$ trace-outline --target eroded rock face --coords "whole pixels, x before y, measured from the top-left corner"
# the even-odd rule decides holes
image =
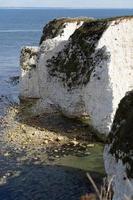
[[[37,73],[36,66],[37,68],[37,59],[39,48],[40,47],[24,47],[21,51],[20,63],[21,67],[20,87],[20,94],[21,98],[38,98],[40,97],[39,92],[38,78]]]
[[[40,98],[34,107],[37,113],[38,112],[52,111],[53,107],[69,117],[89,117],[89,122],[93,127],[101,133],[105,133],[108,134],[110,130],[116,110],[120,101],[125,95],[125,93],[133,88],[133,81],[132,77],[133,69],[132,55],[133,49],[132,43],[133,39],[133,17],[123,17],[119,18],[102,20],[97,20],[83,19],[79,20],[65,19],[55,20],[49,23],[44,29],[39,48],[36,63],[36,67],[29,70],[25,69],[23,62],[21,62],[22,73],[24,74],[20,80],[24,83],[29,80],[28,84],[22,84],[21,97],[27,98],[28,97],[38,97]],[[27,85],[36,86],[33,90]],[[28,63],[31,58],[27,57]],[[29,79],[26,77],[31,75]]]
[[[47,71],[48,67],[46,66],[48,65],[47,60],[52,58],[54,56],[58,55],[58,54],[65,46],[67,44],[70,37],[75,31],[77,29],[85,22],[83,21],[90,21],[93,19],[85,19],[87,18],[81,19],[76,18],[74,19],[66,19],[62,19],[54,20],[47,24],[43,31],[43,35],[41,39],[41,45],[38,49],[38,47],[24,47],[21,52],[21,57],[20,62],[21,68],[22,74],[21,72],[20,87],[20,96],[22,99],[33,98],[31,99],[37,98],[39,99],[34,106],[32,110],[34,114],[45,112],[52,112],[56,111],[61,108],[60,104],[53,101],[53,98],[55,98],[59,95],[56,91],[60,92],[60,96],[63,100],[63,94],[60,87],[60,81],[58,86],[55,81],[54,78],[50,85],[49,86],[49,81],[50,77],[48,72]],[[63,89],[64,90],[67,94],[67,90]],[[69,96],[67,99],[70,99],[70,94]],[[32,63],[33,61],[34,65],[30,63]],[[74,101],[76,104],[76,99]],[[80,95],[77,92],[78,96]],[[71,109],[73,109],[72,107],[71,105]]]
[[[122,99],[119,105],[119,107],[116,113],[111,132],[110,133],[108,137],[108,145],[106,145],[105,150],[104,156],[105,164],[106,171],[109,177],[114,177],[113,180],[114,200],[119,200],[132,199],[133,197],[133,91],[131,91]]]

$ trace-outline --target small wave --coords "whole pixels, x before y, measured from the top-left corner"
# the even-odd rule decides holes
[[[33,29],[29,30],[25,30],[21,29],[23,30],[19,29],[15,29],[17,30],[0,30],[0,33],[8,33],[21,32],[39,32],[41,31],[37,29],[31,30]]]

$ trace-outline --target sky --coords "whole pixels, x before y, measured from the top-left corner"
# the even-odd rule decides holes
[[[57,7],[80,8],[133,8],[133,0],[0,0],[0,7]]]

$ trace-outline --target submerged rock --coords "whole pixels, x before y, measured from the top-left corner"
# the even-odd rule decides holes
[[[15,86],[19,84],[19,76],[13,76],[9,78],[9,83],[13,86]]]
[[[61,19],[50,22],[44,29],[39,48],[29,47],[23,48],[21,56],[21,64],[22,72],[20,84],[21,86],[21,90],[20,94],[21,98],[38,98],[38,100],[34,103],[33,108],[34,113],[51,112],[60,111],[65,115],[72,118],[77,117],[82,119],[84,118],[97,130],[101,133],[108,134],[110,130],[116,110],[120,101],[125,95],[125,93],[131,89],[133,85],[132,72],[133,74],[132,53],[133,49],[132,45],[133,35],[131,34],[133,31],[133,17],[120,17],[101,20],[84,19]],[[29,49],[36,52],[37,56],[34,56]]]
[[[113,200],[117,200],[132,199],[133,197],[133,91],[131,91],[122,99],[119,105],[119,107],[116,113],[111,132],[110,133],[108,137],[108,145],[106,145],[105,150],[104,156],[105,164],[106,171],[109,177],[114,177],[113,180],[113,184],[114,196]]]

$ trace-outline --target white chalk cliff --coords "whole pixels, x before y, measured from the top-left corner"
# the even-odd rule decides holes
[[[70,117],[81,117],[88,116],[92,126],[101,133],[108,134],[110,130],[116,110],[120,101],[125,95],[125,93],[133,88],[133,80],[132,76],[133,72],[133,33],[133,17],[122,17],[112,19],[104,20],[70,19],[65,19],[55,20],[51,22],[44,28],[44,32],[41,39],[41,43],[39,47],[26,47],[22,49],[21,60],[21,66],[22,72],[20,86],[21,84],[21,90],[20,94],[21,98],[33,98],[38,99],[34,106],[34,110],[39,113],[42,112],[51,112],[56,110],[60,110],[64,114]]]

